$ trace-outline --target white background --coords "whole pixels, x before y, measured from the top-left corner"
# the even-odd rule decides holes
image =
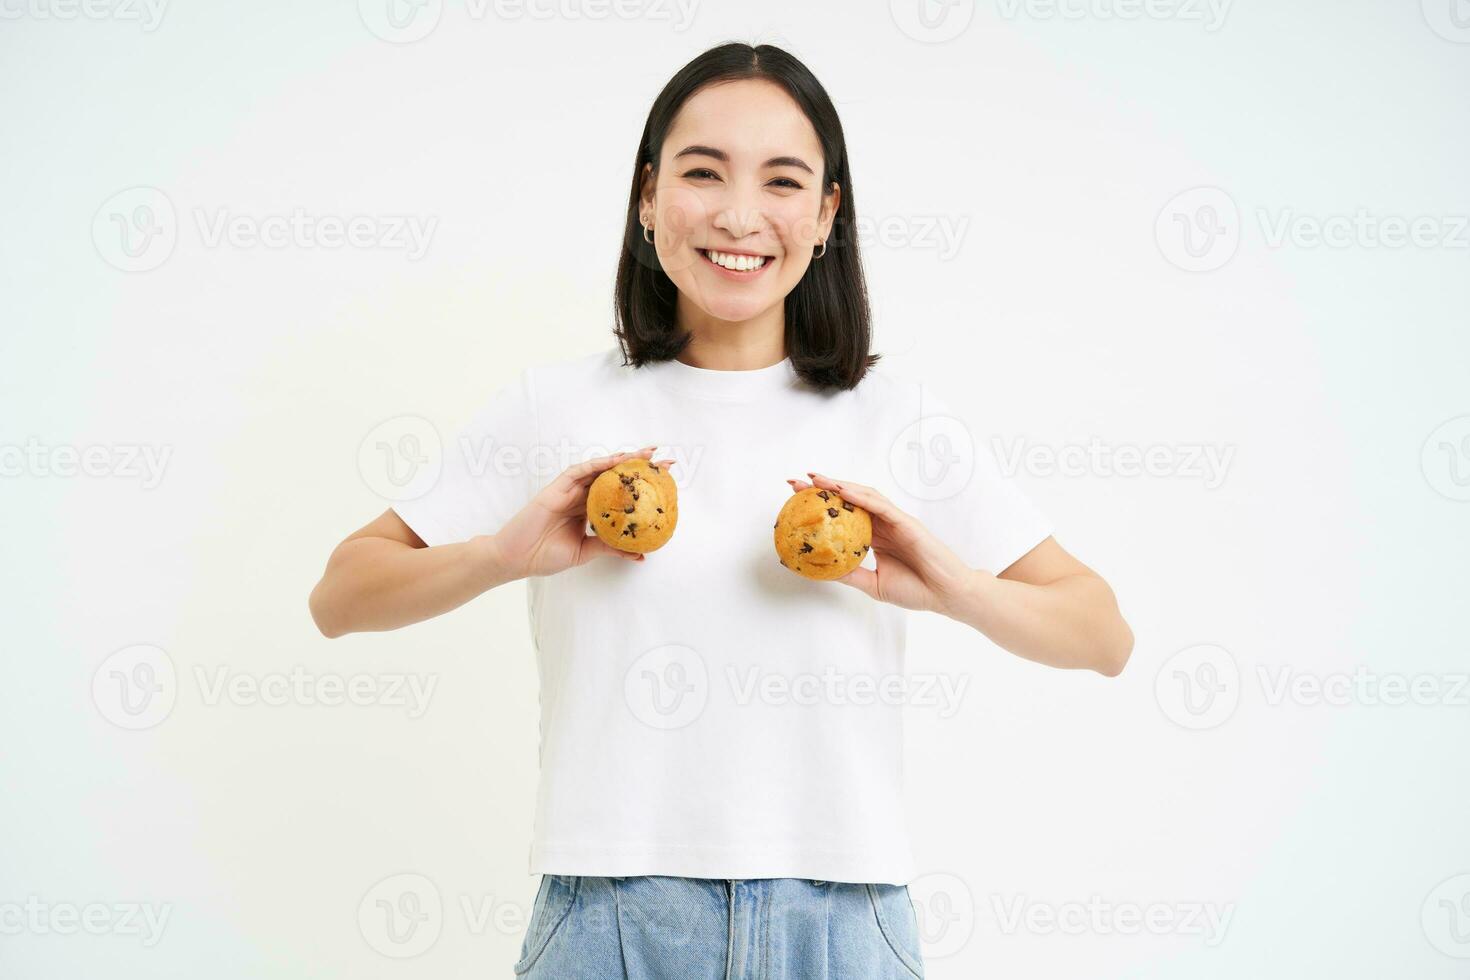
[[[979,447],[1026,448],[1016,479],[1057,525],[1059,540],[1113,583],[1138,642],[1120,678],[1039,668],[946,619],[911,618],[911,667],[968,683],[958,714],[914,706],[909,751],[914,835],[925,876],[913,886],[934,977],[1463,977],[1470,966],[1470,797],[1466,758],[1470,497],[1470,230],[1469,10],[1461,0],[1246,2],[936,2],[926,29],[910,3],[494,6],[428,1],[396,36],[377,2],[69,6],[62,0],[1,0],[0,446],[5,608],[0,724],[0,977],[509,977],[536,879],[526,873],[536,765],[537,689],[520,582],[409,630],[325,641],[313,629],[305,600],[335,542],[389,505],[358,448],[381,422],[417,415],[447,435],[520,367],[609,348],[613,273],[636,143],[652,98],[680,64],[727,39],[787,46],[829,88],[846,128],[859,216],[887,233],[864,241],[881,353],[980,422]],[[211,240],[215,220],[292,215],[424,222],[427,248]],[[263,681],[299,668],[307,677],[386,685],[395,674],[435,683],[427,708],[213,697],[217,680]],[[108,692],[136,644],[156,646],[157,719],[127,714]],[[384,934],[375,900],[414,889],[443,903],[409,947]],[[1154,475],[1049,468],[1043,456],[1096,441],[1104,461],[1160,446]],[[1089,900],[1103,910],[1154,909],[1156,934],[1089,917],[1048,926]],[[142,202],[167,233],[130,260],[121,229]],[[1276,689],[1280,680],[1326,681],[1363,676],[1336,704]],[[1383,703],[1376,683],[1420,679],[1421,703]],[[1424,218],[1420,244],[1381,245],[1380,230]],[[1230,455],[1213,481],[1187,461],[1205,448]],[[129,904],[167,915],[160,936],[123,914]],[[92,448],[94,475],[68,474],[67,454]],[[1309,237],[1314,224],[1347,233],[1332,246]],[[151,481],[132,451],[167,460]],[[66,922],[93,905],[97,935]]]

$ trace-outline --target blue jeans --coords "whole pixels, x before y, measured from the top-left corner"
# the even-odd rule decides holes
[[[906,885],[810,881],[798,878],[712,879],[659,876],[607,877],[542,875],[515,972],[521,980],[912,980],[923,977],[917,920]]]

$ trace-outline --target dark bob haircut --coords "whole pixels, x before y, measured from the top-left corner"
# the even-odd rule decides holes
[[[677,288],[661,267],[655,248],[645,241],[638,211],[645,164],[650,165],[656,180],[664,141],[680,108],[692,95],[709,84],[742,79],[765,79],[779,85],[788,93],[811,122],[823,150],[823,195],[831,195],[834,180],[841,188],[841,198],[822,258],[813,260],[801,280],[785,298],[785,345],[797,374],[817,388],[851,389],[881,356],[871,353],[870,307],[854,227],[854,200],[843,132],[836,110],[823,87],[805,65],[778,46],[727,43],[705,51],[678,71],[653,102],[638,148],[626,215],[624,241],[615,284],[616,334],[626,362],[635,366],[672,359],[688,345],[691,336],[680,333],[675,321]]]

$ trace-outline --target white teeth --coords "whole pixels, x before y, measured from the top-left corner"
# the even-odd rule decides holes
[[[728,269],[736,271],[748,271],[762,267],[766,261],[766,257],[762,256],[757,257],[732,255],[711,250],[707,250],[705,254],[714,262]]]

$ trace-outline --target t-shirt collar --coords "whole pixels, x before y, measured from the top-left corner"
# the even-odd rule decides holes
[[[743,370],[723,370],[694,367],[676,359],[651,363],[644,366],[656,380],[667,387],[694,395],[725,400],[738,400],[760,396],[789,388],[800,379],[788,355],[777,363],[759,368]]]

